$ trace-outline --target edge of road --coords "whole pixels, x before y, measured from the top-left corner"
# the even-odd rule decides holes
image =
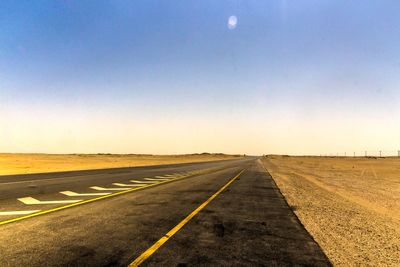
[[[265,166],[262,161],[262,157],[257,160],[261,165],[266,173],[266,174],[270,176],[272,181],[276,187],[279,192],[282,196],[285,201],[286,204],[290,210],[291,210],[300,226],[306,231],[311,238],[317,245],[323,253],[327,261],[333,266],[333,264],[331,260],[329,258],[324,250],[320,245],[315,239],[313,235],[309,232],[305,226],[298,217],[294,210],[293,209],[289,204],[285,196],[275,181],[274,177],[273,176],[268,170]]]

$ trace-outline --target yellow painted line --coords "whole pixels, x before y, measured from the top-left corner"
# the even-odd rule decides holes
[[[146,188],[152,187],[163,184],[182,179],[187,178],[194,176],[195,175],[189,175],[191,176],[187,176],[173,179],[166,181],[162,181],[158,183],[149,184],[145,186],[141,187],[132,188],[124,191],[121,191],[114,193],[98,197],[82,201],[67,205],[62,206],[55,208],[47,210],[40,211],[35,213],[19,217],[3,221],[0,221],[0,225],[3,225],[23,220],[38,216],[47,214],[62,210],[89,203],[116,196],[136,191],[142,190]],[[223,169],[228,167],[224,167],[220,168],[215,168],[206,170],[201,174],[205,174],[215,172]]]
[[[184,219],[173,228],[149,248],[145,251],[130,264],[129,267],[133,267],[138,266],[141,264],[153,254],[166,242],[175,234],[185,225],[196,215],[203,209],[214,199],[222,192],[242,174],[246,170],[243,169],[234,177],[227,183],[222,187],[208,199],[198,207]]]

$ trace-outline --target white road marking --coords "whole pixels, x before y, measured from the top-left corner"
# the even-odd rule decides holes
[[[166,181],[171,179],[167,179],[163,178],[165,179],[161,178],[144,178],[145,180],[152,181]]]
[[[156,183],[158,182],[152,181],[142,181],[134,180],[130,180],[130,182],[137,183],[144,183],[149,184]]]
[[[171,177],[159,176],[155,176],[155,178],[159,179],[163,179],[167,180],[171,179]],[[144,178],[147,179],[152,179],[150,178]]]
[[[36,199],[32,197],[26,197],[22,198],[19,198],[17,199],[27,205],[45,204],[58,204],[73,203],[78,202],[83,200],[63,200],[45,201],[41,201]]]
[[[107,195],[111,193],[78,193],[70,191],[63,191],[59,193],[72,197],[77,196],[98,196]]]
[[[183,176],[186,174],[182,173],[175,173],[166,175],[164,176],[176,177]]]
[[[125,187],[128,186],[134,186],[139,187],[149,185],[145,183],[146,184],[141,183],[143,184],[136,183],[138,184],[131,184],[117,183],[113,183],[113,185]]]
[[[102,191],[121,191],[131,189],[126,187],[124,188],[107,188],[95,186],[91,187],[90,188],[92,189]]]
[[[42,210],[26,210],[24,211],[6,211],[0,212],[0,216],[19,215],[26,215],[34,213],[41,211]]]

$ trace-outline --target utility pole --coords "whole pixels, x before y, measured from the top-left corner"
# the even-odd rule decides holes
[[[367,151],[365,151],[365,157],[367,157]]]
[[[382,156],[382,151],[379,151],[380,155],[381,158]]]

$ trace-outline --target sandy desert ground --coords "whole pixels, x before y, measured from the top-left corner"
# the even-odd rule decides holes
[[[239,156],[219,154],[210,154],[206,153],[202,154],[178,155],[130,155],[108,154],[3,154],[0,154],[0,175],[37,173],[63,171],[122,167],[142,166],[179,163],[195,162],[230,159],[239,157]]]
[[[305,157],[269,156],[263,159],[264,164],[271,174],[290,205],[303,224],[322,248],[335,266],[400,266],[400,158],[349,158]]]

